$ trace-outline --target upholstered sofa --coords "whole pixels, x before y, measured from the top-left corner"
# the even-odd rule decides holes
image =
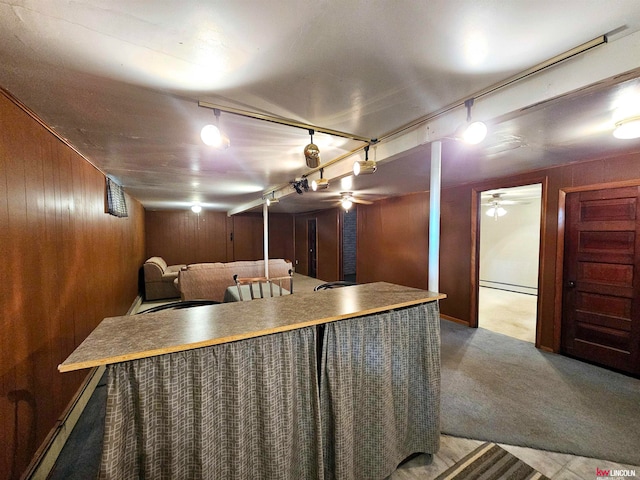
[[[145,291],[145,300],[153,300],[171,298],[176,298],[180,296],[175,283],[181,268],[185,267],[185,264],[173,265],[168,265],[162,257],[151,257],[143,264]]]
[[[223,263],[209,263],[191,264],[184,267],[179,271],[177,283],[182,300],[212,300],[223,302],[226,289],[230,286],[235,286],[233,277],[236,273],[239,277],[253,277],[264,276],[264,259],[256,261],[239,261]],[[286,276],[292,267],[292,263],[283,259],[270,259],[269,264],[269,277],[277,277]]]

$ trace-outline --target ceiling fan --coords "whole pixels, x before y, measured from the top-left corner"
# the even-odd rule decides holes
[[[365,205],[369,205],[373,203],[373,202],[366,200],[361,199],[354,197],[353,192],[349,191],[340,192],[340,199],[337,201],[333,200],[337,205],[341,205],[344,209],[348,211],[352,207],[354,203],[364,204]]]
[[[505,192],[495,192],[480,205],[489,207],[486,212],[485,212],[487,216],[491,216],[496,220],[501,217],[507,214],[507,210],[503,207],[506,205],[526,204],[530,203],[526,201],[512,200],[502,198]]]
[[[520,204],[518,205],[530,204],[530,198],[512,199],[514,195],[510,195],[506,192],[483,192],[482,194],[483,206],[490,206],[495,204],[496,202],[502,205],[513,205]],[[509,196],[509,198],[505,198],[505,194]]]

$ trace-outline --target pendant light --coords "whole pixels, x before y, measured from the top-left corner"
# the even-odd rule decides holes
[[[216,125],[210,124],[204,126],[201,131],[201,140],[207,145],[216,148],[229,148],[230,144],[229,138],[220,131],[219,124],[220,110],[214,108],[214,114],[216,118]]]
[[[472,122],[471,109],[474,103],[474,99],[472,98],[465,101],[465,106],[467,109],[467,122],[463,133],[462,134],[462,138],[465,143],[473,145],[477,144],[483,141],[487,134],[487,125],[480,121]]]
[[[310,135],[311,140],[309,144],[305,146],[304,150],[304,154],[307,166],[310,168],[317,168],[320,163],[319,150],[318,146],[313,143],[313,138],[314,130],[310,129],[308,131]]]
[[[328,179],[323,178],[323,169],[320,169],[320,179],[317,180],[313,180],[311,186],[313,191],[323,190],[328,188],[329,184]]]
[[[275,204],[279,203],[279,199],[277,198],[275,198],[275,191],[273,191],[272,193],[271,191],[271,196],[266,198],[265,202],[268,207]]]
[[[293,180],[295,181],[290,182],[291,185],[298,194],[303,194],[303,193],[308,191],[309,187],[309,186],[307,178],[303,177],[304,178]]]
[[[354,162],[353,167],[353,173],[356,177],[361,174],[374,174],[377,170],[377,163],[375,160],[369,161],[368,158],[368,153],[370,145],[366,145],[364,149],[365,153],[365,161],[358,161]]]

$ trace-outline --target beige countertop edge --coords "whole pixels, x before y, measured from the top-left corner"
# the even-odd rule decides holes
[[[246,334],[222,337],[204,341],[181,345],[177,345],[153,350],[149,350],[100,359],[82,362],[69,363],[64,362],[58,366],[59,372],[63,373],[82,369],[134,360],[171,353],[200,348],[277,333],[303,328],[345,319],[368,315],[419,304],[428,303],[446,298],[446,294],[438,294],[432,297],[402,302],[395,304],[367,309],[352,313],[293,324],[262,330],[253,331]]]

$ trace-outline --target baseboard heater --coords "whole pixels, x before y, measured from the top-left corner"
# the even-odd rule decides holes
[[[481,279],[479,282],[479,286],[489,288],[506,291],[530,295],[537,296],[538,292],[537,287],[533,287],[508,283]]]

